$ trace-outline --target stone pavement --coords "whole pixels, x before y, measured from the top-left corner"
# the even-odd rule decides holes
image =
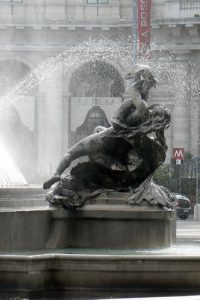
[[[172,296],[156,297],[139,298],[135,298],[117,299],[114,300],[132,300],[130,299],[139,300],[200,300],[200,295],[197,295],[193,296]],[[105,299],[103,300],[107,300],[109,299]]]
[[[191,217],[187,220],[181,221],[177,220],[177,229],[176,233],[177,239],[178,241],[187,242],[199,242],[200,244],[200,219],[199,221],[195,221],[193,220],[193,216],[189,216]]]

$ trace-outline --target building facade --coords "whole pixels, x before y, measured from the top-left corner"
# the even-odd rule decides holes
[[[97,124],[109,126],[112,114],[120,104],[126,87],[123,77],[131,63],[132,11],[132,0],[0,0],[0,87],[1,105],[4,112],[1,116],[1,137],[16,162],[30,182],[40,182],[45,178],[51,175],[66,149],[86,135],[90,134]],[[172,113],[173,124],[167,132],[167,141],[169,146],[167,161],[170,161],[173,147],[182,147],[196,155],[198,148],[198,129],[197,80],[200,44],[199,26],[200,1],[194,0],[167,1],[152,0],[152,19],[151,24],[152,56],[147,63],[153,66],[159,81],[158,88],[151,93],[150,102],[155,103],[160,102],[166,105]]]
[[[152,12],[152,41],[157,48],[163,49],[162,51],[169,54],[171,61],[171,66],[164,76],[167,79],[167,72],[174,73],[171,77],[174,81],[168,80],[167,89],[170,93],[175,95],[170,99],[167,95],[165,102],[168,102],[172,110],[172,123],[170,135],[171,147],[182,147],[187,151],[191,152],[195,156],[199,156],[199,82],[200,66],[199,62],[200,54],[200,20],[199,16],[200,8],[200,1],[191,0],[170,1],[153,1],[154,5]],[[172,148],[170,152],[172,155]]]

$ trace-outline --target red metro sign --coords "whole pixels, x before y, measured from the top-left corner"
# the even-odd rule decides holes
[[[184,148],[173,148],[173,159],[176,160],[184,160]]]

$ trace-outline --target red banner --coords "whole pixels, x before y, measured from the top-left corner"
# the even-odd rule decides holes
[[[139,52],[139,56],[146,57],[150,56],[149,55],[150,49],[150,27],[151,7],[151,0],[138,0],[138,34]]]

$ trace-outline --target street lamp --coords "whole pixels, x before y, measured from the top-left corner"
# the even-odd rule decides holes
[[[196,217],[198,222],[199,219],[199,116],[200,118],[199,112],[200,114],[199,107],[199,102],[197,102],[197,151],[196,168],[196,199],[197,215]]]

